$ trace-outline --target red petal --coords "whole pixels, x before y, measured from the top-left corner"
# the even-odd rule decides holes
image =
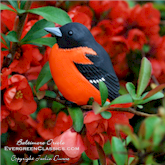
[[[78,156],[82,154],[83,151],[84,153],[85,147],[81,137],[78,133],[74,131],[73,132],[71,128],[70,128],[61,135],[57,137],[54,139],[52,144],[51,147],[62,147],[60,148],[64,147],[65,149],[64,151],[66,155],[72,158],[78,157]],[[71,150],[71,148],[74,148],[74,150]],[[75,149],[78,148],[78,150]],[[61,142],[63,143],[58,143]]]
[[[29,100],[23,99],[23,103],[22,107],[18,112],[25,115],[29,115],[35,112],[37,108],[37,105],[35,101],[33,100]]]

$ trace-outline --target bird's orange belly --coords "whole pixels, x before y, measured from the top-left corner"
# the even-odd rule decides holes
[[[89,98],[93,97],[95,101],[101,104],[100,92],[80,73],[73,62],[71,62],[69,58],[66,58],[67,54],[63,53],[62,54],[57,52],[57,54],[54,53],[54,51],[51,51],[51,53],[49,57],[49,62],[52,75],[53,78],[59,90],[66,99],[79,105],[86,105],[89,99]]]

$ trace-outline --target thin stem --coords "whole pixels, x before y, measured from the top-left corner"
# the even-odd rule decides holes
[[[28,13],[23,13],[23,14],[19,16],[19,20],[18,25],[16,29],[17,34],[18,36],[18,40],[20,40],[24,26],[26,19],[26,17]],[[12,61],[14,59],[14,55],[18,47],[18,42],[17,44],[16,42],[12,44],[11,52],[12,56]],[[27,1],[25,5],[24,10],[28,10],[30,7],[32,3],[32,1]]]

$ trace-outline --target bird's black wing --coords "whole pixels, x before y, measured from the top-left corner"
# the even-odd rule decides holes
[[[103,81],[106,85],[108,89],[108,97],[111,101],[117,97],[119,96],[119,92],[118,94],[119,88],[119,83],[117,77],[110,73],[108,73],[102,69],[92,64],[79,64],[75,63],[75,64],[77,68],[84,77],[94,86],[99,90],[99,81]]]

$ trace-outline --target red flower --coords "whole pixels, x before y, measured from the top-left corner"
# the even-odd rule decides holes
[[[72,9],[72,10],[68,12],[68,14],[72,20],[73,22],[77,22],[82,24],[86,26],[90,31],[91,28],[91,19],[92,21],[91,16],[92,14],[90,13],[92,13],[90,9],[86,6],[82,7],[83,6],[76,6],[76,7]],[[90,12],[89,14],[87,13]]]
[[[108,128],[107,133],[110,140],[111,140],[112,136],[117,136],[116,130],[115,127],[116,124],[126,125],[130,127],[131,130],[133,130],[130,124],[129,123],[129,119],[133,117],[132,116],[130,113],[124,112],[119,112],[111,111],[112,116],[109,120],[108,118]],[[120,130],[120,134],[122,138],[126,138],[126,135],[122,132]]]
[[[129,31],[128,36],[128,43],[129,45],[132,50],[139,49],[141,50],[143,46],[146,42],[146,38],[144,33],[138,29],[133,29]]]
[[[114,20],[116,19],[120,21],[121,23],[125,23],[125,22],[129,16],[129,11],[130,13],[129,7],[127,2],[123,1],[116,1],[116,4],[115,5],[110,12],[108,16],[109,16],[110,19]]]
[[[37,79],[40,72],[42,68],[40,65],[38,66],[33,66],[35,67],[31,66],[30,69],[26,72],[24,74],[28,81],[35,80]]]
[[[137,22],[139,26],[147,27],[150,26],[148,27],[153,27],[155,25],[159,25],[160,21],[160,12],[154,8],[152,3],[146,3],[142,8],[140,12],[138,14],[137,18]]]
[[[13,72],[17,72],[21,74],[26,72],[30,67],[30,62],[31,64],[32,58],[33,46],[31,45],[23,45],[19,48],[18,48],[15,54],[14,60],[13,61],[10,65],[9,68],[11,68]]]
[[[1,13],[1,21],[2,25],[7,27],[10,31],[13,30],[14,25],[16,16],[17,14],[15,12],[8,10],[3,10]],[[10,5],[7,6],[11,8],[14,10],[16,10]]]
[[[76,132],[71,128],[69,129],[59,136],[54,139],[52,145],[51,143],[51,147],[61,147],[63,151],[67,156],[71,158],[75,158],[79,156],[85,151],[85,147],[80,134]],[[73,149],[70,148],[75,148]]]
[[[100,114],[96,115],[95,116],[94,112],[90,111],[91,112],[88,112],[84,118],[84,122],[86,129],[86,134],[84,138],[83,138],[85,145],[88,148],[85,151],[87,155],[90,159],[98,159],[98,155],[96,146],[95,141],[101,145],[103,148],[103,146],[107,139],[105,134],[103,133],[107,132],[108,124],[107,120],[102,118]],[[92,153],[89,152],[92,150]]]
[[[70,128],[72,124],[72,120],[71,120],[70,116],[68,116],[63,112],[59,112],[58,116],[52,112],[52,110],[48,108],[42,108],[37,115],[37,119],[38,123],[37,126],[37,130],[41,137],[45,139],[46,140],[54,138],[57,136],[58,136],[63,132]]]
[[[31,88],[28,83],[28,82],[24,76],[20,75],[13,75],[8,81],[9,88],[5,91],[4,96],[4,101],[7,108],[11,111],[17,111],[23,114],[27,115],[32,113],[36,111],[37,105],[33,98],[33,94]]]
[[[156,76],[154,77],[158,77],[157,78],[161,75],[162,71],[162,68],[160,64],[160,61],[159,61],[155,59],[150,59],[150,60],[152,67],[152,74]]]
[[[160,60],[164,60],[165,62],[165,37],[164,35],[161,39],[160,37],[160,43],[159,43],[157,48],[156,57]]]
[[[126,58],[122,58],[119,60],[120,57],[123,56],[125,57],[125,54],[119,54],[121,55],[117,56],[118,57],[113,60],[114,61],[118,61],[116,62],[115,63],[113,66],[116,73],[118,77],[118,78],[122,79],[123,78],[128,74],[129,70],[129,69]],[[120,64],[119,62],[120,60]],[[121,60],[122,59],[124,60]]]
[[[118,56],[116,55],[127,53],[128,51],[128,46],[127,41],[124,37],[120,36],[115,36],[117,37],[111,37],[110,40],[109,51],[107,52],[109,52],[111,57]]]
[[[1,114],[0,121],[1,121],[7,117],[8,115],[9,117],[10,112],[6,107],[5,105],[1,105]]]
[[[97,16],[99,16],[104,12],[110,10],[113,6],[114,8],[115,2],[111,1],[92,1],[90,0],[89,2],[89,6],[94,10]]]
[[[1,79],[1,85],[0,89],[3,90],[3,89],[8,87],[8,76],[10,75],[11,71],[11,69],[4,68],[3,70],[2,68]]]

